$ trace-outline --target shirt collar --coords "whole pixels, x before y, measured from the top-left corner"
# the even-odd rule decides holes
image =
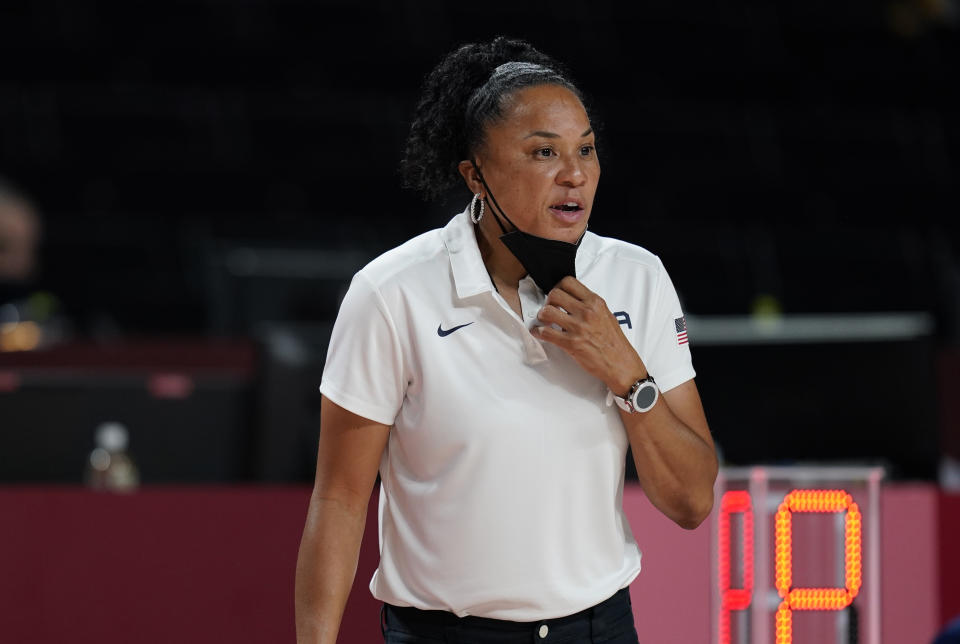
[[[491,279],[483,262],[477,242],[473,224],[469,217],[468,208],[454,217],[442,230],[442,238],[449,256],[457,295],[462,299],[494,290]]]
[[[483,262],[477,242],[475,230],[467,209],[452,218],[442,230],[442,238],[449,255],[457,295],[462,299],[494,290],[491,278]],[[598,238],[587,229],[577,253],[576,262],[577,275],[582,277],[594,262],[598,252]]]
[[[599,249],[599,238],[589,230],[586,230],[576,255],[575,264],[577,276],[581,281],[595,261],[597,257]]]

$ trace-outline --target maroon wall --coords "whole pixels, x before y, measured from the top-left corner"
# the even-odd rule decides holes
[[[293,574],[308,498],[306,489],[146,489],[131,495],[99,494],[78,489],[6,489],[0,490],[0,637],[5,642],[96,644],[102,642],[137,642],[143,644],[167,642],[294,642]]]
[[[957,582],[960,578],[960,493],[940,494],[939,512],[939,528],[940,610],[941,624],[960,616],[960,586]]]
[[[73,488],[0,488],[0,639],[5,642],[97,644],[107,641],[159,644],[169,642],[230,642],[234,644],[294,641],[293,582],[297,551],[309,496],[308,488],[170,488],[147,488],[131,495],[100,494]],[[883,488],[882,549],[885,642],[927,644],[933,631],[950,616],[960,612],[960,593],[951,585],[960,575],[960,554],[955,546],[960,529],[960,495],[939,495],[932,485],[892,486]],[[636,486],[625,490],[624,505],[644,554],[644,570],[631,587],[638,627],[649,642],[708,642],[710,630],[709,529],[684,532],[657,513]],[[366,589],[377,560],[376,503],[372,500],[357,578],[348,606],[340,641],[347,644],[379,642],[378,605]]]

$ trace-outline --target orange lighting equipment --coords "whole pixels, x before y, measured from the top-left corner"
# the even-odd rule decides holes
[[[721,605],[719,619],[719,636],[721,644],[731,644],[730,624],[730,610],[745,610],[750,605],[753,588],[753,563],[754,549],[753,514],[749,492],[741,490],[726,491],[721,498],[718,529],[718,544],[719,578],[721,597]],[[743,519],[743,581],[742,588],[731,588],[730,517],[731,513],[743,513]]]
[[[843,490],[794,490],[786,495],[775,516],[775,583],[779,596],[783,599],[776,613],[776,644],[790,644],[792,640],[792,610],[809,610],[830,611],[841,610],[850,605],[860,589],[862,579],[861,514],[851,495]],[[798,512],[835,513],[845,511],[845,588],[792,588],[792,515]]]

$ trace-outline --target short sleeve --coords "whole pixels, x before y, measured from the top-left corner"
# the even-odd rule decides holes
[[[657,259],[659,271],[652,301],[652,309],[647,312],[648,316],[646,328],[644,359],[648,372],[654,377],[661,391],[667,391],[695,377],[687,334],[686,321],[674,286],[661,262]]]
[[[393,320],[380,292],[361,271],[355,275],[341,305],[331,336],[320,388],[322,394],[336,404],[358,415],[383,424],[392,425],[399,411],[405,394],[406,382],[400,341]]]

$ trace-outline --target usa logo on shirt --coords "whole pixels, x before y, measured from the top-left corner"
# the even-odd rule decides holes
[[[685,316],[674,319],[677,336],[678,345],[682,345],[688,343],[688,337]]]

